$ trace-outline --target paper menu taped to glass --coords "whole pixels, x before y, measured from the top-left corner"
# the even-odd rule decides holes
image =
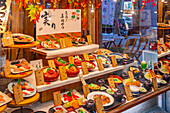
[[[15,85],[17,86],[13,86],[14,95],[15,103],[17,104],[23,101],[24,100],[22,90],[21,85]]]
[[[60,91],[55,92],[53,93],[53,97],[54,101],[53,99],[54,102],[54,106],[58,106],[62,104],[61,98],[61,94]]]

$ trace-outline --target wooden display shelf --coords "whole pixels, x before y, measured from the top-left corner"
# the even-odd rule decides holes
[[[160,58],[170,54],[170,50],[166,51],[168,52],[163,52],[162,50],[161,54],[158,54],[158,58]]]
[[[37,93],[35,95],[29,98],[23,99],[25,100],[17,104],[15,103],[14,98],[9,104],[8,102],[8,106],[13,107],[20,107],[32,104],[38,101],[40,97],[40,95],[41,94]],[[13,95],[10,93],[6,95],[10,96],[9,97],[13,98]]]
[[[37,46],[39,43],[40,42],[34,41],[32,43],[28,44],[16,44],[5,47],[3,48],[29,48]]]
[[[157,27],[158,30],[165,30],[170,29],[170,27]]]
[[[4,110],[5,112],[5,110],[7,106],[7,104],[6,104],[0,107],[0,113],[2,113]]]
[[[165,85],[164,88],[162,88],[156,91],[146,94],[142,97],[137,98],[129,102],[125,103],[125,104],[120,106],[115,109],[109,111],[106,113],[120,113],[135,106],[148,100],[161,94],[168,91],[169,89],[170,91],[170,87],[169,83],[166,87]]]
[[[31,48],[30,51],[33,52],[34,52],[42,56],[43,56],[44,59],[42,60],[46,59],[50,59],[58,57],[67,57],[73,55],[88,53],[90,53],[96,51],[99,47],[100,46],[96,44],[92,44],[90,45],[86,45],[78,47],[75,47],[75,46],[62,49],[54,50],[49,50],[43,49]]]
[[[21,74],[12,74],[5,76],[4,72],[1,72],[1,76],[4,78],[11,79],[19,79],[29,76],[33,73],[33,69],[32,71],[25,72]]]

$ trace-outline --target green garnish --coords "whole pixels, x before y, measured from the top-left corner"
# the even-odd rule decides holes
[[[71,64],[70,64],[69,68],[75,65]]]
[[[70,91],[68,93],[68,97],[71,97],[72,95],[71,96],[72,90],[71,88]]]

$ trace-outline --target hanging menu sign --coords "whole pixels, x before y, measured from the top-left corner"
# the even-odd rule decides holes
[[[40,18],[38,23],[36,23],[36,34],[39,35],[53,34],[60,33],[77,32],[81,32],[81,10],[79,9],[54,9],[56,10],[50,9],[43,9],[40,14]]]
[[[5,76],[9,75],[10,73],[11,75],[10,65],[9,64],[9,60],[7,60],[5,61],[4,72]]]
[[[68,60],[70,64],[74,64],[74,60],[73,56],[69,56],[68,59]]]
[[[54,102],[54,106],[58,106],[62,104],[60,91],[56,91],[58,92],[54,92],[53,95]]]
[[[87,40],[89,45],[93,44],[92,43],[92,40],[91,35],[87,35]]]
[[[11,0],[1,0],[0,3],[0,33],[4,33],[6,29],[8,18],[9,12],[10,10]]]
[[[128,101],[132,100],[133,98],[133,96],[129,86],[125,85],[127,86],[124,86],[125,93]]]
[[[5,32],[3,35],[2,42],[4,47],[12,45],[14,45],[14,40],[13,42],[12,34],[9,32]]]
[[[55,60],[48,60],[49,67],[56,69],[56,67],[54,61]]]
[[[156,77],[153,77],[152,80],[153,87],[154,91],[158,90],[158,85]]]
[[[95,103],[97,111],[97,113],[104,113],[104,108],[102,102],[102,100],[98,95],[95,99]]]
[[[81,65],[83,73],[83,75],[85,75],[89,74],[89,73],[86,62],[82,62]]]
[[[24,100],[22,90],[21,85],[15,85],[17,86],[13,86],[14,95],[15,103],[17,104],[23,101]]]
[[[102,61],[100,59],[96,59],[98,68],[100,72],[101,71],[105,69],[104,68]]]
[[[113,67],[117,67],[117,61],[115,56],[111,56],[112,66]]]
[[[83,86],[83,92],[85,99],[87,96],[90,92],[88,84],[84,85]]]
[[[37,86],[42,85],[44,85],[44,78],[43,71],[39,70],[35,70],[35,72],[36,84]]]
[[[66,70],[64,66],[59,66],[60,79],[62,82],[62,80],[66,80],[68,78],[67,75]]]

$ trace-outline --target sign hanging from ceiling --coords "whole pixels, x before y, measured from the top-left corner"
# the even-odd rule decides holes
[[[36,23],[36,31],[37,35],[42,35],[51,34],[60,33],[77,32],[81,32],[81,10],[79,9],[54,9],[56,10],[50,9],[42,9],[44,10],[40,13],[40,17],[39,22]]]
[[[0,33],[4,33],[6,29],[8,18],[9,13],[10,9],[11,0],[0,0]]]

